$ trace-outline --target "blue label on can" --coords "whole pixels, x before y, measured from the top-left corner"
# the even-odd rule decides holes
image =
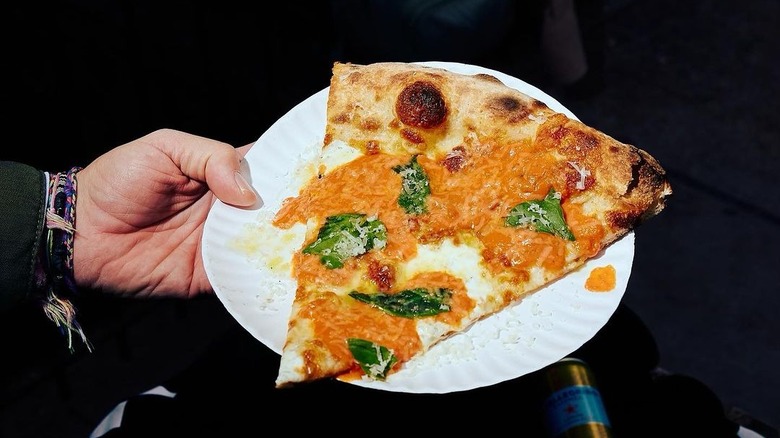
[[[583,386],[579,385],[564,388],[555,392],[548,397],[544,404],[546,416],[546,426],[551,436],[556,436],[573,427],[589,423],[601,423],[610,428],[610,424],[600,395],[597,389],[591,386]]]

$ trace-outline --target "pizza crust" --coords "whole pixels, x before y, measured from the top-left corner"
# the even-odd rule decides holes
[[[334,65],[328,100],[325,148],[336,138],[360,150],[395,154],[412,153],[445,156],[464,143],[487,141],[511,143],[534,137],[558,136],[553,146],[568,160],[581,163],[586,169],[599,169],[599,184],[605,191],[602,195],[610,200],[621,198],[620,207],[608,215],[616,230],[629,227],[660,212],[671,190],[663,168],[650,154],[631,145],[625,144],[564,114],[553,111],[544,103],[507,86],[493,76],[485,74],[465,75],[438,68],[413,64],[388,62],[363,65],[338,63]],[[410,126],[402,122],[403,117],[396,111],[398,98],[407,89],[419,83],[432,84],[445,107],[440,123],[432,126]]]

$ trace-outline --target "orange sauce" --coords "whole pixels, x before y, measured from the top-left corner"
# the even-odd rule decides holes
[[[379,153],[364,155],[313,180],[295,197],[285,200],[273,224],[284,229],[315,218],[318,229],[329,215],[357,212],[376,216],[387,227],[387,246],[380,251],[372,251],[369,257],[359,257],[348,260],[342,269],[326,269],[315,255],[295,254],[292,271],[300,284],[313,285],[299,290],[323,290],[316,285],[348,285],[355,272],[360,272],[365,283],[368,260],[374,258],[391,265],[396,261],[408,260],[416,256],[417,240],[434,241],[446,237],[474,236],[483,246],[483,256],[488,270],[496,274],[509,275],[517,282],[527,279],[531,268],[537,266],[558,271],[564,267],[567,241],[552,235],[504,225],[504,219],[515,205],[527,200],[544,198],[551,185],[562,195],[562,205],[566,219],[576,238],[575,244],[589,255],[594,254],[605,232],[598,221],[583,214],[581,207],[567,203],[570,188],[567,184],[567,174],[573,170],[551,154],[536,150],[530,142],[499,146],[484,144],[466,149],[465,166],[453,172],[444,167],[441,157],[418,156],[418,161],[429,177],[431,194],[427,202],[428,212],[412,218],[397,203],[402,180],[392,167],[409,163],[411,156],[392,156]],[[350,298],[322,292],[310,301],[303,316],[313,318],[317,335],[340,359],[353,363],[344,338],[355,337],[370,340],[391,349],[400,361],[408,360],[422,348],[413,319],[392,316]],[[452,310],[434,317],[454,325],[474,307],[461,280],[442,272],[419,274],[404,284],[394,284],[393,291],[416,287],[447,287],[454,291]],[[588,285],[602,291],[614,287],[614,272],[594,270]],[[317,237],[312,234],[307,237],[307,242]]]
[[[607,292],[613,290],[616,285],[616,272],[614,266],[610,265],[594,268],[590,273],[585,283],[586,289],[593,292]]]
[[[605,232],[604,228],[597,218],[585,216],[580,205],[565,203],[562,205],[567,223],[572,230],[575,236],[575,241],[582,257],[591,257],[597,254],[600,250],[600,243],[605,236]]]
[[[313,320],[315,335],[338,360],[347,363],[352,363],[353,359],[346,342],[347,338],[353,337],[371,341],[391,349],[397,358],[401,361],[407,360],[422,347],[416,331],[416,324],[414,319],[393,316],[377,310],[371,306],[348,297],[337,295],[333,293],[324,293],[307,304],[301,316]]]
[[[351,364],[352,358],[345,340],[352,337],[369,340],[390,349],[400,361],[405,361],[421,350],[422,345],[417,332],[415,319],[396,316],[380,311],[368,304],[357,301],[347,296],[340,296],[331,292],[323,292],[307,303],[301,315],[313,322],[313,328],[316,338],[325,344],[327,350],[332,352],[339,361]],[[429,317],[452,325],[467,315],[474,308],[474,303],[468,296],[462,280],[443,272],[426,272],[412,278],[404,288],[426,287],[430,288],[435,287],[448,288],[453,292],[450,311]]]

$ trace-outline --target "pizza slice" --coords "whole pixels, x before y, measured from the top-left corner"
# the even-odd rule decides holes
[[[645,220],[660,212],[672,190],[662,168],[652,156],[567,116],[485,74],[467,75],[415,64],[389,62],[366,65],[335,63],[328,94],[324,143],[315,175],[302,186],[297,196],[286,199],[274,217],[273,225],[284,230],[303,223],[307,229],[304,243],[290,263],[296,286],[276,387],[326,378],[383,380],[445,338],[460,333],[479,320],[498,312],[584,264]]]

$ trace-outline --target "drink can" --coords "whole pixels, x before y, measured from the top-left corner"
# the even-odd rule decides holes
[[[565,358],[548,366],[544,373],[548,394],[544,402],[545,426],[550,437],[559,438],[610,438],[614,437],[604,405],[593,374],[588,364],[581,360],[574,358]]]

